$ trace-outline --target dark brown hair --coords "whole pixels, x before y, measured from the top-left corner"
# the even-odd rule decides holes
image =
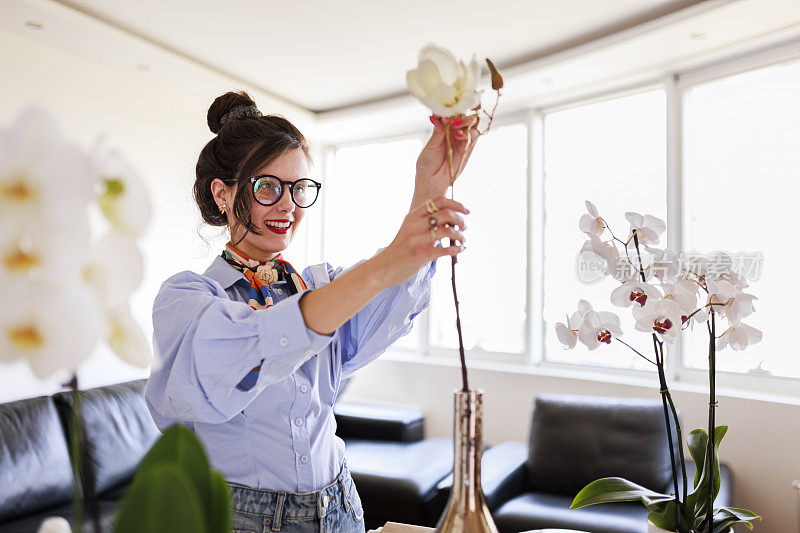
[[[208,110],[207,119],[208,126],[216,136],[207,143],[200,153],[196,169],[196,178],[193,189],[193,194],[204,222],[214,226],[226,226],[228,221],[226,215],[220,212],[211,192],[211,182],[217,177],[230,186],[238,184],[233,206],[229,206],[236,220],[235,226],[246,228],[242,238],[250,231],[260,236],[262,232],[252,221],[251,202],[252,198],[250,178],[256,171],[292,149],[302,149],[307,158],[311,161],[307,143],[301,132],[289,121],[279,115],[254,116],[230,119],[222,126],[220,121],[224,115],[239,106],[251,105],[255,107],[255,103],[245,91],[227,93],[216,98]]]

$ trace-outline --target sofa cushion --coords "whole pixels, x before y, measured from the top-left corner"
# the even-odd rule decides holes
[[[437,484],[451,472],[453,464],[453,444],[450,438],[430,438],[421,441],[408,443],[373,441],[347,441],[345,452],[347,464],[359,492],[368,518],[370,514],[382,519],[413,524],[429,524],[437,519],[440,509],[434,499],[438,492]]]
[[[0,527],[1,533],[27,533],[36,532],[44,519],[59,516],[65,518],[71,523],[73,518],[73,507],[71,503],[63,505],[20,518],[8,523],[3,523]],[[83,518],[83,531],[95,533],[92,527],[95,512],[101,529],[98,533],[112,533],[119,501],[98,501],[87,503]]]
[[[67,445],[55,406],[48,396],[0,404],[0,493],[0,523],[50,507],[69,502],[72,496],[73,480]]]
[[[653,400],[561,395],[541,395],[536,400],[530,437],[531,449],[527,467],[532,485],[536,491],[574,496],[587,484],[599,478],[615,476],[622,477],[652,490],[660,491],[666,489],[672,478],[662,405],[659,400]]]
[[[598,533],[644,533],[647,526],[647,509],[640,503],[626,503],[600,504],[576,510],[568,509],[572,501],[572,496],[532,492],[528,492],[505,503],[493,513],[493,518],[500,532],[505,533],[547,528],[561,528]]]
[[[424,414],[419,410],[407,407],[382,406],[341,402],[337,402],[334,406],[334,412],[337,425],[337,435],[344,439],[384,440],[399,442],[410,442],[422,440],[424,432]]]
[[[135,381],[80,391],[83,425],[85,433],[84,468],[85,490],[87,498],[94,498],[129,482],[138,464],[160,435],[146,405],[144,397],[145,380]],[[72,394],[64,391],[53,396],[66,427],[71,427]]]

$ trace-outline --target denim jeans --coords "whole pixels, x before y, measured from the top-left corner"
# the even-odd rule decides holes
[[[288,533],[365,533],[362,503],[346,464],[338,478],[331,484],[317,492],[297,494],[256,489],[229,483],[232,499],[233,521],[233,532],[260,533],[279,532]]]

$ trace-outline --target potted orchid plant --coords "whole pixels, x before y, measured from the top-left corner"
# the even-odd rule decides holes
[[[604,274],[613,278],[619,285],[611,292],[610,299],[615,306],[629,308],[635,321],[635,329],[650,335],[654,353],[650,358],[622,339],[621,321],[618,315],[607,311],[595,311],[589,302],[580,299],[577,310],[565,322],[554,325],[558,339],[568,349],[574,348],[579,340],[590,350],[617,341],[656,368],[660,387],[673,482],[671,494],[658,493],[621,478],[604,478],[591,482],[576,495],[570,508],[575,509],[599,503],[641,500],[648,510],[648,532],[721,533],[740,523],[752,530],[751,522],[762,518],[749,510],[730,507],[713,508],[720,486],[718,449],[729,427],[715,425],[716,391],[716,352],[727,347],[739,351],[761,340],[762,333],[742,320],[754,312],[754,296],[745,292],[748,285],[744,277],[733,270],[723,254],[713,258],[701,257],[687,263],[673,250],[657,247],[660,235],[667,229],[665,223],[657,217],[630,212],[625,214],[631,229],[620,239],[591,202],[586,201],[587,212],[579,219],[579,229],[589,237],[580,252],[602,263]],[[665,345],[672,345],[682,330],[697,326],[705,327],[708,332],[709,396],[708,431],[696,428],[687,435],[688,450],[697,467],[691,492],[688,486],[680,423],[668,386],[664,369]],[[728,327],[718,335],[718,322],[727,319]],[[673,424],[678,442],[673,442]]]

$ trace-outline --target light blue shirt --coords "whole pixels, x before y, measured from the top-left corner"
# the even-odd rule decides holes
[[[435,271],[435,259],[405,282],[383,290],[331,335],[320,335],[306,326],[298,304],[302,294],[328,283],[346,271],[326,263],[306,268],[301,275],[309,289],[290,296],[284,281],[271,286],[280,289],[277,302],[267,309],[253,310],[248,304],[250,282],[219,255],[202,275],[185,270],[166,279],[154,300],[153,317],[155,358],[145,395],[151,413],[160,430],[178,421],[192,427],[206,449],[213,467],[222,472],[228,481],[255,488],[298,493],[317,491],[334,481],[344,461],[344,442],[337,437],[333,406],[341,380],[372,361],[412,328],[412,320],[429,304],[431,279]],[[249,390],[237,390],[237,384],[264,359],[255,385]]]

